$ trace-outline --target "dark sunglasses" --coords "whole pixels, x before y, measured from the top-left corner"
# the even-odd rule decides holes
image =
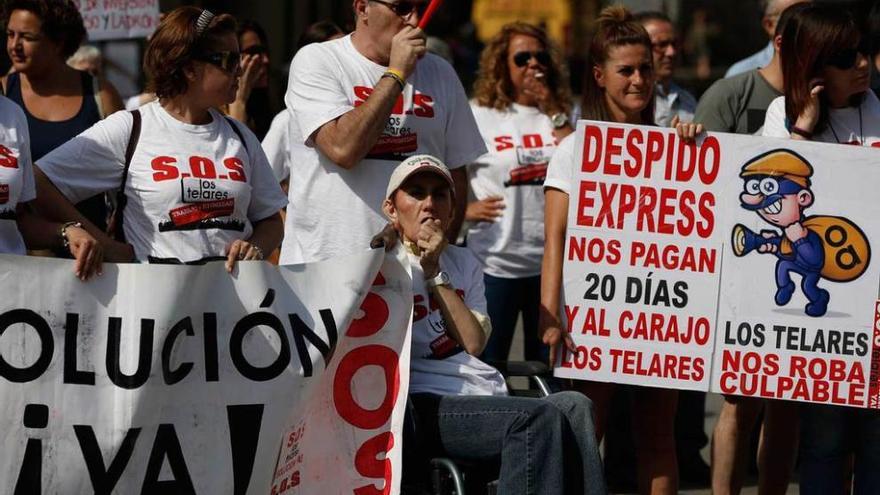
[[[517,67],[523,67],[527,65],[529,61],[533,58],[540,64],[546,67],[550,66],[552,62],[550,54],[546,51],[539,51],[533,52],[525,51],[521,51],[514,54],[513,59],[514,62]]]
[[[268,48],[263,45],[253,45],[240,51],[242,55],[259,55],[268,54]]]
[[[857,62],[859,54],[867,55],[870,51],[866,43],[861,43],[858,47],[854,48],[846,49],[836,52],[829,57],[827,64],[832,66],[841,70],[847,70],[853,68]]]
[[[402,0],[395,3],[382,0],[370,0],[370,1],[381,4],[387,7],[400,17],[407,17],[414,11],[418,11],[419,15],[423,15],[427,6],[427,2],[418,2],[407,0]]]
[[[240,52],[234,51],[224,51],[220,52],[216,52],[196,55],[193,59],[209,63],[228,73],[235,73],[239,70],[241,61],[241,56]]]

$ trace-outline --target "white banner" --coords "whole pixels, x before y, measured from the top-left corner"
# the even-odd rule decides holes
[[[880,151],[874,148],[720,135],[728,155],[725,160],[728,176],[720,201],[724,206],[721,222],[726,237],[713,373],[712,391],[733,394],[858,407],[880,408],[880,377],[878,373],[880,343],[874,339],[875,306],[880,278],[880,264],[872,255],[872,248],[880,248],[880,203],[877,199],[876,184],[880,183]],[[794,194],[784,190],[795,179],[794,168],[810,174],[803,189]],[[752,197],[764,197],[760,210],[749,210],[744,202],[756,186],[762,191]],[[798,216],[798,221],[785,228],[787,210]]]
[[[154,32],[159,23],[159,0],[73,0],[79,9],[87,31],[89,41],[98,41],[115,39],[146,38]]]
[[[566,322],[579,351],[576,356],[565,351],[557,376],[671,388],[705,390],[709,388],[723,233],[716,227],[714,185],[718,178],[721,156],[716,137],[704,139],[700,146],[681,147],[673,131],[666,129],[602,125],[580,121],[577,132],[577,158],[573,167],[564,268],[564,294]]]
[[[604,381],[863,407],[880,407],[880,336],[880,325],[875,331],[875,307],[880,279],[880,264],[871,260],[872,246],[880,245],[880,201],[876,201],[875,185],[880,182],[880,150],[711,132],[688,144],[679,140],[673,129],[579,122],[565,246],[564,283],[565,319],[579,353],[563,353],[557,376]]]
[[[0,424],[0,484],[12,493],[216,494],[323,493],[345,493],[368,485],[383,493],[397,493],[400,474],[400,429],[407,390],[412,293],[409,270],[396,258],[376,250],[328,262],[282,267],[244,261],[231,276],[220,262],[203,266],[105,265],[103,275],[85,284],[75,280],[70,261],[0,255]],[[364,409],[371,421],[352,420],[351,410]]]

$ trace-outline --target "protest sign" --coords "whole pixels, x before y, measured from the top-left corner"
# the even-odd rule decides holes
[[[880,326],[875,337],[875,313],[880,267],[871,262],[871,247],[880,240],[880,201],[873,200],[874,185],[880,178],[877,150],[797,141],[711,133],[685,144],[669,129],[583,122],[578,127],[565,249],[564,281],[565,321],[579,352],[563,352],[557,376],[683,389],[710,390],[721,393],[876,408],[880,399]]]
[[[152,34],[159,24],[159,0],[74,0],[83,18],[89,41],[98,41],[116,39],[145,38]]]
[[[563,352],[557,376],[674,388],[708,390],[721,254],[721,234],[717,227],[715,188],[721,164],[720,144],[712,137],[698,144],[681,142],[669,129],[665,129],[580,122],[576,137],[577,158],[573,165],[567,235],[565,240],[564,285],[565,320],[579,353]]]
[[[409,382],[410,334],[412,315],[412,285],[408,260],[385,263],[372,281],[364,279],[358,287],[366,292],[357,316],[340,340],[319,381],[307,382],[304,391],[309,400],[300,401],[285,436],[271,493],[275,495],[326,493],[382,494],[397,493],[401,472],[402,426]]]
[[[0,255],[0,447],[0,485],[20,493],[233,493],[237,494],[300,493],[344,493],[371,486],[378,493],[397,493],[400,473],[400,432],[408,375],[408,322],[411,317],[411,280],[401,261],[378,250],[321,263],[283,267],[242,261],[231,276],[219,262],[201,266],[105,265],[103,275],[83,284],[75,279],[70,261]],[[362,408],[373,421],[353,422],[345,408]],[[364,350],[380,349],[381,362],[363,358]],[[282,448],[296,444],[296,455],[279,458]],[[370,458],[358,458],[360,452],[377,453]],[[286,468],[283,481],[277,473]]]
[[[722,222],[726,233],[712,388],[713,392],[859,407],[878,407],[877,368],[880,363],[874,329],[880,267],[872,258],[872,249],[880,244],[880,204],[875,193],[880,174],[880,156],[876,149],[795,141],[784,141],[724,135],[719,137],[728,153],[724,166],[727,173]]]

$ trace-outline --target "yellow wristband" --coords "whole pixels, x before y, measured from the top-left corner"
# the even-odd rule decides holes
[[[399,86],[402,93],[405,89],[406,84],[404,80],[396,73],[390,70],[383,73],[380,79],[383,78],[389,78],[395,81]]]
[[[402,72],[396,69],[392,68],[388,68],[385,73],[389,73],[393,75],[398,79],[401,81],[405,82],[405,79]]]

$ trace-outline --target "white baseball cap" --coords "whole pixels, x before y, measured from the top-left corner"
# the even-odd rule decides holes
[[[420,172],[432,172],[444,178],[448,184],[453,197],[455,196],[455,192],[454,183],[450,172],[446,165],[436,157],[429,155],[415,155],[408,158],[399,164],[392,173],[386,191],[386,198],[390,199],[394,192],[411,176]]]

